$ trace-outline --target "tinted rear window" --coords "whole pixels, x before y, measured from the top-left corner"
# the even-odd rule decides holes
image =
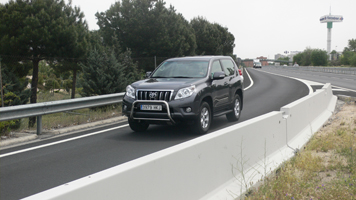
[[[235,73],[234,65],[231,60],[223,59],[221,61],[226,75],[229,76],[234,75]]]

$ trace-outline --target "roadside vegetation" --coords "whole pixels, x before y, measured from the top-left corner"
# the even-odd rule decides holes
[[[338,52],[334,49],[330,54],[330,60],[326,51],[318,49],[316,49],[306,48],[303,52],[299,53],[293,57],[293,63],[297,63],[301,66],[331,66],[352,67],[356,67],[356,39],[350,39],[347,48],[346,46],[342,52],[343,53]]]
[[[332,117],[332,121],[328,123],[319,131],[318,131],[306,145],[305,148],[290,160],[285,162],[282,167],[276,170],[276,174],[274,174],[261,180],[261,185],[249,191],[242,199],[254,200],[269,199],[287,199],[298,200],[303,199],[308,200],[321,199],[356,200],[356,107],[355,102],[347,101],[342,110]]]

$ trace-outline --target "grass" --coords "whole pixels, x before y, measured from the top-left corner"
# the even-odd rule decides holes
[[[69,112],[56,113],[42,116],[42,127],[43,131],[50,130],[76,125],[82,124],[95,121],[101,120],[117,116],[121,116],[121,103],[117,104],[106,106],[106,109],[98,109],[94,110],[89,108],[77,110],[73,110]],[[70,99],[70,94],[66,92],[58,92],[52,93],[46,92],[44,93],[38,93],[38,103],[43,102],[56,101],[61,100]],[[19,127],[7,130],[3,135],[9,135],[9,133],[14,131],[16,132],[31,131],[36,130],[37,123],[34,127],[28,127],[29,118],[22,118]],[[76,98],[82,97],[78,94],[76,94]]]
[[[285,162],[281,168],[277,170],[277,173],[268,177],[263,180],[263,184],[256,188],[252,189],[248,196],[244,196],[244,199],[254,200],[257,199],[318,199],[339,199],[356,200],[356,116],[354,110],[352,116],[343,118],[341,117],[333,123],[338,123],[334,126],[325,127],[315,134],[310,141],[306,144],[305,148],[290,160]]]

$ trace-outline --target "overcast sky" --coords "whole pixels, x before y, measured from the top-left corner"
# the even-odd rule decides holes
[[[199,16],[204,17],[210,22],[215,22],[227,28],[235,36],[235,43],[234,54],[242,58],[255,58],[261,56],[272,58],[278,53],[282,54],[286,51],[303,51],[308,47],[326,50],[327,32],[326,24],[319,21],[320,17],[328,14],[331,6],[331,15],[342,15],[344,19],[343,22],[333,24],[331,50],[342,51],[348,44],[348,39],[356,39],[356,0],[165,0],[166,6],[173,5],[178,13],[180,13],[189,21],[195,17]],[[116,0],[72,0],[73,6],[79,6],[84,13],[90,30],[98,29],[95,13],[107,11]],[[3,4],[8,2],[8,0],[0,0]]]

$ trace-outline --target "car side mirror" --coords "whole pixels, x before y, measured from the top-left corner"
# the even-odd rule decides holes
[[[225,73],[221,71],[217,72],[212,73],[212,78],[213,80],[217,80],[225,78]]]
[[[146,72],[146,73],[145,77],[148,78],[151,74],[153,72],[150,71]]]

